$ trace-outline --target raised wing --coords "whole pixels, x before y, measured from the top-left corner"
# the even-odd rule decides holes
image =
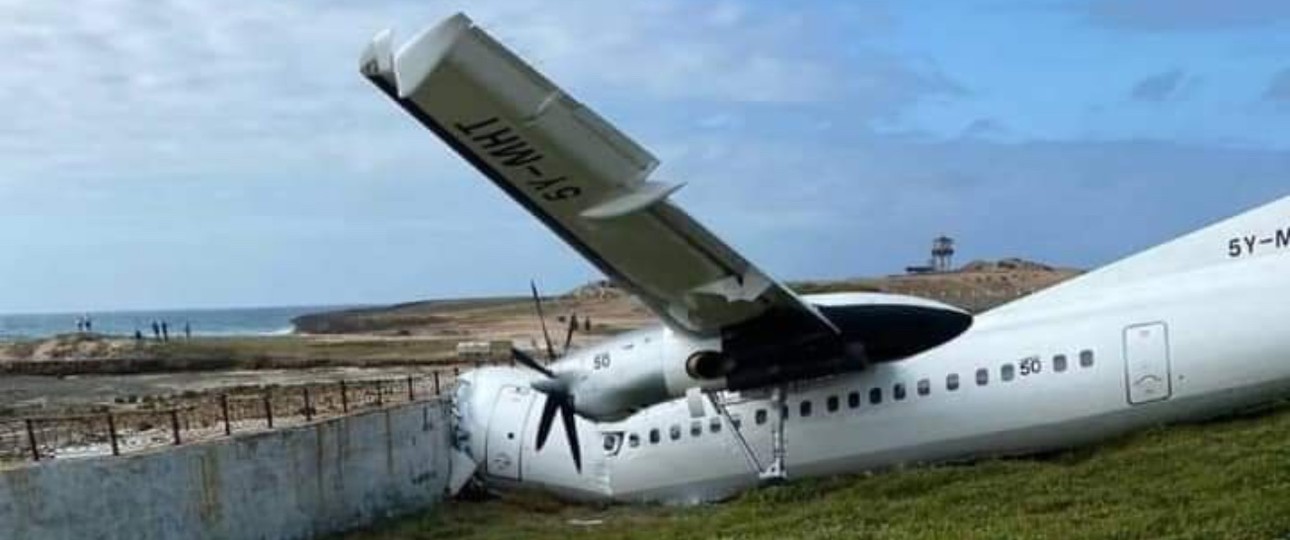
[[[490,179],[611,278],[640,298],[673,329],[698,337],[730,336],[741,327],[749,334],[772,322],[778,331],[801,336],[837,335],[838,329],[809,304],[759,270],[666,199],[680,187],[648,180],[659,161],[650,153],[553,84],[460,14],[413,38],[395,53],[388,31],[377,36],[362,57],[361,72]]]

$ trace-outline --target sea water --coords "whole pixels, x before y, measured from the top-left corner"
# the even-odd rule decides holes
[[[152,324],[166,322],[171,336],[182,336],[187,323],[194,336],[259,336],[288,334],[295,330],[290,320],[301,315],[345,309],[355,306],[317,306],[313,307],[269,307],[257,308],[172,310],[39,314],[0,314],[0,339],[44,338],[60,334],[76,333],[78,320],[89,319],[93,333],[126,336],[133,336],[137,329],[147,338],[153,334]]]

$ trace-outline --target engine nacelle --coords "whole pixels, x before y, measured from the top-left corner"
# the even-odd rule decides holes
[[[924,299],[892,295],[867,293],[811,296],[805,298],[838,329],[838,333],[805,334],[777,326],[775,319],[758,320],[747,326],[730,329],[719,338],[697,338],[662,327],[633,332],[577,352],[552,367],[574,397],[575,410],[586,418],[599,421],[617,421],[651,405],[685,396],[690,389],[715,390],[742,390],[863,370],[868,365],[905,359],[943,344],[963,333],[971,325],[972,317],[961,310]]]
[[[725,385],[723,380],[697,378],[689,375],[687,367],[692,357],[705,355],[721,362],[721,339],[695,339],[662,326],[626,334],[600,344],[575,352],[554,366],[552,370],[567,382],[574,397],[575,409],[583,416],[596,421],[613,421],[620,420],[643,408],[682,396],[691,388],[722,389]]]

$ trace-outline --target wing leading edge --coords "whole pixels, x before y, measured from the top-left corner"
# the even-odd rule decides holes
[[[545,78],[460,14],[422,33],[394,52],[389,32],[379,34],[364,53],[361,64],[362,73],[493,182],[612,279],[640,298],[674,330],[701,337],[728,336],[734,330],[756,331],[772,320],[778,328],[803,335],[836,336],[839,330],[815,308],[767,276],[666,199],[682,186],[649,181],[658,159]]]

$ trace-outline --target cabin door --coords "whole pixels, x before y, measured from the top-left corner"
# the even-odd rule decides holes
[[[1167,326],[1163,323],[1154,323],[1128,327],[1125,331],[1125,344],[1126,378],[1128,402],[1135,405],[1149,403],[1168,399],[1171,395],[1170,354]]]
[[[490,418],[486,443],[487,455],[486,471],[489,475],[518,481],[521,480],[522,455],[524,428],[536,393],[530,388],[515,386],[504,386],[499,393]]]

